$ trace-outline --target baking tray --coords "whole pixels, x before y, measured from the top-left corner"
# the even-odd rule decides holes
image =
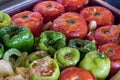
[[[115,1],[111,0],[103,0],[106,2],[119,9],[120,9],[120,0],[113,0]]]
[[[20,2],[22,3],[16,4],[7,8],[1,10],[1,11],[10,15],[11,16],[19,12],[27,10],[32,10],[33,6],[37,3],[43,0],[23,0],[25,1]],[[120,10],[114,7],[108,3],[104,1],[100,0],[88,0],[90,1],[88,5],[89,6],[102,6],[109,9],[110,10],[111,10],[115,18],[115,24],[120,24]]]
[[[46,1],[44,0],[23,0],[21,3],[17,4],[14,5],[9,7],[2,10],[1,11],[10,15],[12,15],[25,10],[32,10],[33,6],[37,3],[41,1]],[[88,5],[89,6],[102,6],[107,8],[112,11],[112,12],[115,17],[115,24],[120,24],[120,10],[114,7],[108,3],[104,1],[100,0],[88,0],[90,1]]]
[[[12,0],[0,0],[0,5],[4,4],[10,1],[14,1]]]

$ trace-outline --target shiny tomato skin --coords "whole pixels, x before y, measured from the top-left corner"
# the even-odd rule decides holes
[[[77,13],[73,12],[68,12],[61,15],[61,16],[57,18],[53,21],[53,25],[51,26],[51,30],[62,32],[67,38],[69,40],[70,39],[77,38],[84,39],[86,37],[88,30],[88,29],[85,19]]]
[[[38,37],[42,31],[43,27],[43,18],[40,13],[36,12],[26,11],[22,12],[16,14],[12,16],[13,25],[20,26],[28,27],[31,31],[35,37]]]
[[[110,59],[111,63],[111,67],[109,75],[107,79],[108,80],[109,79],[117,73],[120,69],[120,45],[119,45],[116,43],[106,43],[108,44],[104,44],[98,47],[98,51],[102,52],[103,53]]]
[[[114,17],[111,11],[103,7],[98,6],[94,6],[92,7],[88,7],[84,8],[81,12],[80,10],[80,15],[84,16],[84,17],[88,23],[91,21],[96,21],[97,25],[99,26],[112,25],[114,22]]]
[[[104,44],[98,47],[100,52],[104,53],[111,61],[118,60],[120,59],[120,46],[118,44],[114,43],[106,43],[108,44]]]
[[[70,11],[78,12],[82,9],[88,4],[88,0],[55,0],[58,2],[62,4],[65,8],[65,9],[67,12]]]
[[[95,39],[98,43],[99,44],[104,44],[110,42],[114,42],[118,39],[119,35],[119,31],[117,26],[113,25],[109,25],[107,26],[103,26],[97,29],[96,28],[95,35]]]
[[[91,73],[86,70],[82,68],[72,67],[70,67],[65,69],[61,72],[59,80],[96,80],[96,79]]]
[[[53,20],[59,16],[63,13],[64,13],[64,6],[59,3],[58,3],[54,1],[43,1],[38,3],[33,7],[33,11],[41,13],[44,19],[44,23],[46,23]]]
[[[119,60],[111,61],[111,66],[110,73],[108,77],[109,78],[110,78],[115,75],[119,70],[120,72],[120,58]]]

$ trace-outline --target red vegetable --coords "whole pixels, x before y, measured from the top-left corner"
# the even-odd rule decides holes
[[[33,11],[35,11],[41,13],[44,18],[44,23],[48,22],[53,20],[59,16],[64,12],[64,6],[54,1],[42,1],[44,2],[40,2],[35,5],[33,9]]]
[[[96,80],[96,79],[91,73],[86,70],[82,68],[72,67],[70,67],[65,69],[61,72],[59,80]]]
[[[119,35],[119,31],[117,26],[113,25],[109,25],[107,26],[103,26],[99,28],[95,31],[95,40],[99,43],[97,44],[102,44],[110,42],[114,42],[118,39]]]
[[[55,0],[65,6],[65,10],[68,11],[79,11],[83,8],[88,4],[88,0]]]
[[[103,7],[98,6],[95,6],[91,7],[87,7],[83,9],[80,13],[80,15],[84,16],[84,17],[88,23],[91,21],[96,21],[98,26],[110,25],[114,23],[114,17],[110,10],[107,9]]]
[[[43,19],[40,13],[36,12],[26,11],[22,12],[16,14],[12,16],[13,24],[13,25],[20,26],[24,26],[29,28],[35,37],[38,37],[40,34],[43,28]]]
[[[120,58],[119,60],[111,61],[111,66],[110,73],[108,77],[108,79],[109,79],[117,73],[120,69]]]
[[[99,51],[105,54],[111,61],[111,67],[110,72],[108,78],[110,78],[117,73],[120,69],[120,46],[118,44],[114,43],[109,43],[107,44],[106,44],[99,46]]]
[[[67,12],[69,13],[65,13],[63,14],[59,17],[53,21],[53,26],[51,26],[51,29],[55,31],[59,31],[63,33],[64,33],[68,40],[70,39],[77,38],[84,39],[86,37],[88,30],[88,29],[85,19],[77,13],[71,12]]]
[[[103,53],[108,57],[109,57],[109,58],[111,61],[118,60],[120,59],[120,46],[118,44],[114,43],[109,43],[99,46],[99,51]]]

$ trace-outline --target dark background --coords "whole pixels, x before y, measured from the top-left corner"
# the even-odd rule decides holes
[[[31,2],[32,0],[0,0],[0,11],[10,7],[10,6],[17,5],[17,4],[20,4],[21,2],[23,2],[23,1],[25,2],[25,1]],[[117,8],[120,9],[120,0],[103,0],[103,1],[106,1],[108,3],[114,6],[115,7]],[[34,1],[34,0],[33,1]],[[22,5],[23,5],[23,4]]]
[[[119,9],[120,9],[120,0],[103,0],[105,1]]]
[[[26,1],[24,0],[0,0],[0,10],[9,6],[19,3],[23,1]],[[120,9],[120,0],[103,0],[105,1],[119,9]],[[30,1],[31,0],[29,0],[29,1]]]

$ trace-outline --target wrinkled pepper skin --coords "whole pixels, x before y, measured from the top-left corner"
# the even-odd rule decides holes
[[[88,52],[80,63],[79,66],[87,70],[92,73],[93,73],[93,74],[97,79],[98,80],[105,80],[108,75],[110,71],[110,62],[109,58],[104,55],[104,54],[97,51],[90,51],[92,52]]]
[[[58,65],[56,61],[54,59],[50,59],[52,65],[53,71],[53,73],[51,75],[47,76],[43,75],[45,76],[39,75],[38,76],[36,71],[33,75],[32,73],[30,80],[58,80],[60,74],[60,70]],[[46,58],[47,59],[45,56],[44,58],[33,61],[30,66],[30,70],[31,69],[35,68],[33,67],[36,66],[36,64],[40,61],[41,61]],[[44,65],[45,61],[44,63],[41,65]],[[47,69],[46,67],[45,70]],[[39,69],[40,69],[40,68],[39,67]],[[37,69],[37,71],[38,71],[38,70]]]
[[[3,44],[0,43],[0,59],[3,58],[4,54],[4,48]]]
[[[67,67],[74,66],[77,64],[80,59],[80,54],[78,50],[75,48],[66,47],[62,48],[56,51],[55,56],[54,54],[54,58],[57,62],[60,68],[63,69]]]
[[[76,39],[72,39],[68,42],[68,46],[71,47],[78,49],[80,52],[80,60],[82,60],[86,54],[87,53],[91,51],[96,51],[97,49],[97,47],[94,42],[86,40]]]
[[[22,27],[11,26],[9,27],[5,27],[1,29],[0,30],[0,39],[1,39],[3,44],[4,44],[7,49],[12,48],[16,48],[21,51],[28,51],[32,49],[34,45],[34,38],[31,32],[28,28]]]
[[[28,56],[26,61],[25,64],[26,67],[29,67],[31,63],[35,60],[43,58],[47,56],[49,56],[49,54],[45,51],[37,51],[35,52],[34,52],[29,55]]]
[[[65,35],[60,32],[49,31],[45,31],[40,35],[39,44],[39,49],[45,51],[47,51],[53,56],[56,51],[57,50],[61,48],[66,46],[66,39]]]
[[[10,24],[11,26],[12,21],[11,17],[7,14],[5,13],[0,12],[0,28],[9,26]]]

